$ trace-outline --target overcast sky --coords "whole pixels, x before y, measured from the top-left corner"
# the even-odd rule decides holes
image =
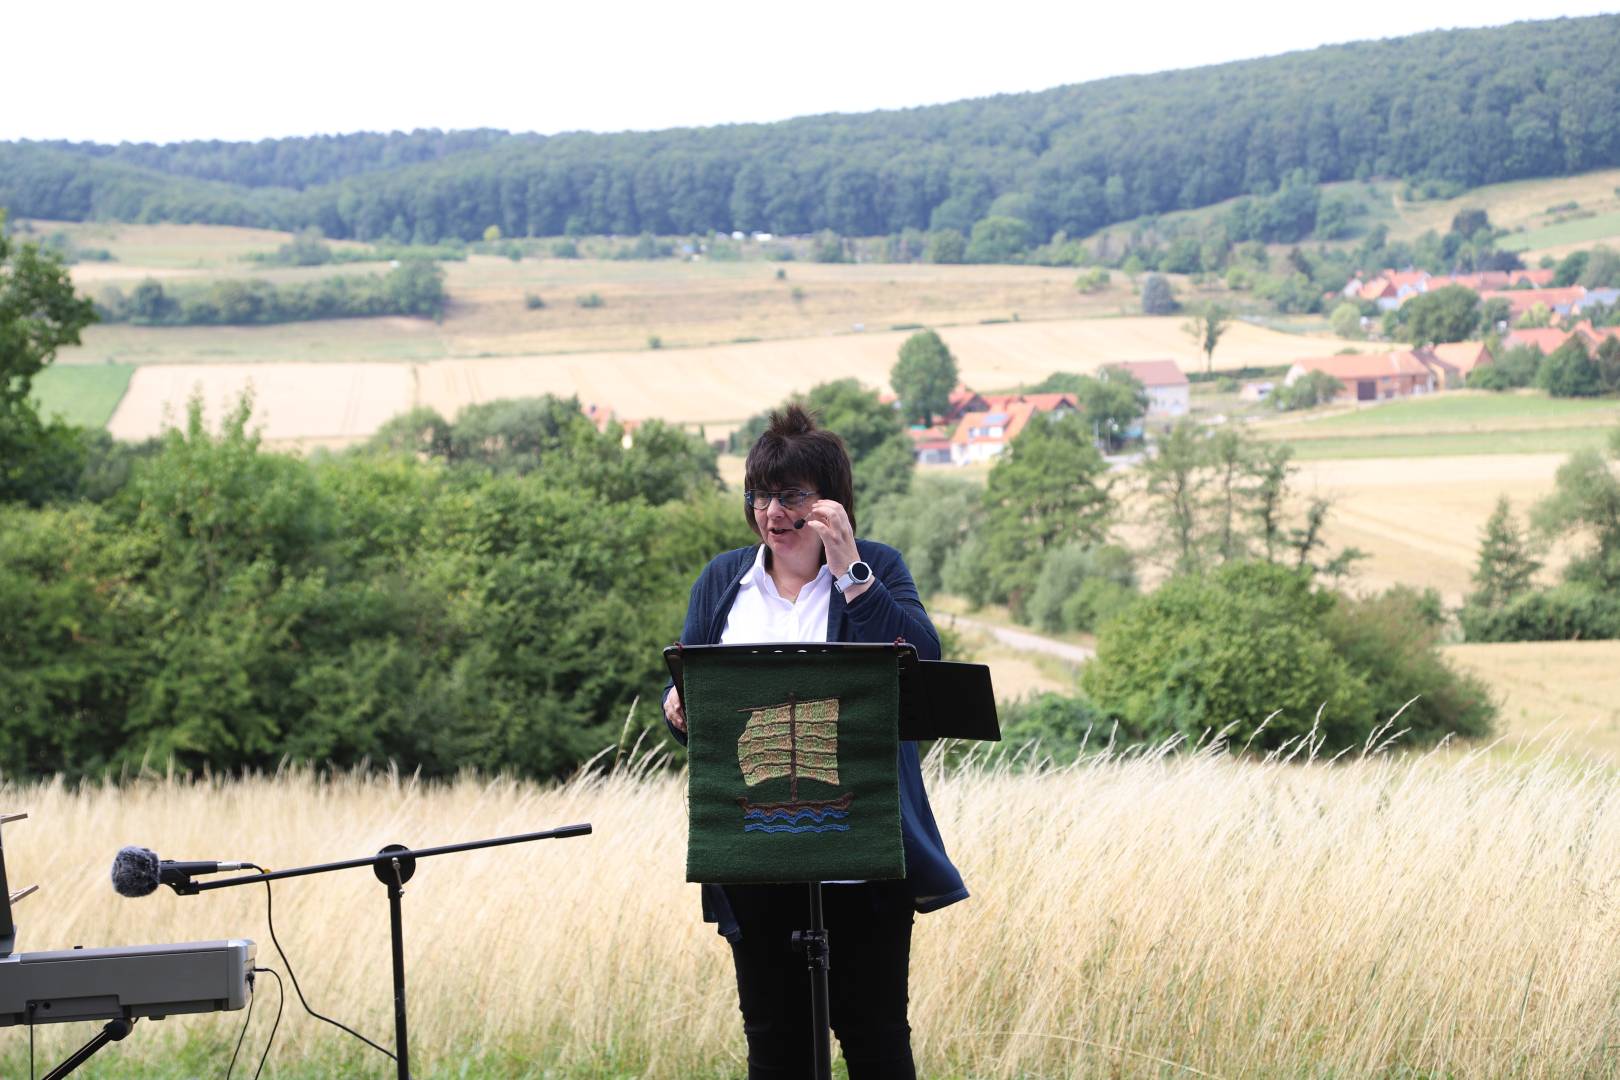
[[[372,130],[491,127],[519,131],[654,129],[912,106],[1253,57],[1327,44],[1452,27],[1498,25],[1524,18],[1598,14],[1617,5],[1573,0],[1435,0],[1406,4],[1114,2],[995,0],[966,5],[908,0],[595,3],[583,0],[396,0],[108,2],[55,3],[21,0],[6,11],[3,61],[10,100],[0,114],[0,139],[59,138],[105,142],[246,139]]]

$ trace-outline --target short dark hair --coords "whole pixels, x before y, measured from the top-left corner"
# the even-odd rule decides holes
[[[815,417],[798,404],[794,403],[770,413],[767,428],[756,440],[746,456],[744,490],[782,490],[795,483],[808,483],[824,498],[839,502],[845,509],[853,532],[857,529],[851,460],[844,442],[837,434],[819,427]],[[745,517],[752,531],[759,532],[752,507],[745,502]]]

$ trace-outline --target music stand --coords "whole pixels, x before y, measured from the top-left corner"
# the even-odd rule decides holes
[[[840,699],[839,658],[866,666],[878,657],[892,664],[894,715],[886,718],[894,737],[889,740],[891,761],[898,757],[898,742],[948,738],[1000,741],[1000,734],[988,667],[979,665],[920,660],[913,646],[900,642],[893,644],[838,643],[671,646],[663,654],[686,711],[689,735],[701,724],[731,724],[725,735],[736,729],[735,711],[751,712],[739,741],[739,778],[748,783],[752,764],[743,764],[750,727],[763,710],[737,707],[737,701],[693,702],[686,694],[687,665],[715,662],[756,665],[761,672],[811,656],[833,659],[822,667],[824,677],[803,693],[787,695],[789,762],[799,762],[797,727],[826,722],[829,711],[836,726],[840,714],[837,707],[798,719],[796,707]],[[864,871],[820,873],[808,880],[796,876],[786,883],[805,881],[809,896],[809,929],[792,933],[793,948],[804,953],[811,980],[812,1058],[815,1077],[830,1080],[830,939],[824,923],[822,881],[904,876],[903,853],[898,874]],[[719,768],[700,755],[692,757],[690,807],[697,802],[698,769]],[[839,815],[850,809],[848,800],[799,803],[795,770],[793,807],[840,807]],[[845,731],[833,726],[833,745],[840,745]],[[817,835],[814,843],[826,847],[827,838]],[[689,853],[688,877],[691,881],[694,861]],[[779,719],[772,734],[780,741]]]

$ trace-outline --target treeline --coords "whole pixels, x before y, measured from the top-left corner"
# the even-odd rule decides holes
[[[260,279],[226,279],[200,285],[183,284],[166,287],[155,279],[146,278],[127,293],[116,287],[107,288],[96,302],[97,315],[105,322],[129,322],[142,325],[251,325],[327,319],[398,315],[439,318],[446,305],[443,270],[431,262],[413,259],[384,274],[334,276],[315,281],[278,284]]]
[[[1431,33],[1157,75],[1135,76],[910,110],[646,133],[510,136],[489,132],[296,139],[240,146],[218,143],[126,148],[30,143],[0,145],[0,200],[22,215],[45,218],[198,221],[298,229],[314,226],[330,237],[432,244],[446,238],[475,239],[493,224],[507,237],[577,234],[680,235],[736,230],[876,236],[916,229],[967,235],[987,217],[1019,221],[1037,245],[1059,234],[1083,236],[1104,225],[1249,195],[1258,200],[1233,220],[1235,234],[1260,239],[1298,235],[1305,222],[1341,231],[1350,207],[1309,206],[1301,188],[1287,200],[1272,199],[1296,172],[1313,182],[1397,175],[1439,195],[1490,182],[1583,171],[1620,163],[1620,15]]]
[[[1483,642],[1620,639],[1620,472],[1620,428],[1612,432],[1605,451],[1587,450],[1573,454],[1557,472],[1554,492],[1531,507],[1528,525],[1521,525],[1506,498],[1500,498],[1485,527],[1471,591],[1459,615],[1466,640]],[[1544,573],[1548,549],[1556,543],[1567,547],[1572,554],[1554,581],[1546,582]]]
[[[92,773],[171,761],[188,769],[274,768],[284,758],[342,765],[393,760],[438,777],[469,768],[546,776],[563,773],[619,738],[633,701],[640,696],[639,725],[652,725],[663,680],[659,650],[678,635],[689,585],[709,557],[748,538],[736,499],[721,496],[712,453],[695,439],[651,421],[625,450],[617,427],[600,434],[572,400],[545,399],[472,407],[454,425],[427,413],[400,418],[366,448],[310,462],[260,449],[244,402],[210,435],[194,402],[187,425],[148,445],[101,448],[122,461],[120,482],[61,492],[39,509],[0,505],[0,624],[0,771],[9,776]]]

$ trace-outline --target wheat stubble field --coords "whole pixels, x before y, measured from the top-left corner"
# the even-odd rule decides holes
[[[918,922],[914,960],[913,1023],[922,1076],[928,1077],[1598,1075],[1615,1073],[1620,1021],[1613,976],[1620,959],[1620,788],[1609,770],[1577,770],[1550,758],[1519,766],[1476,754],[1269,763],[1205,754],[1106,757],[1069,770],[1019,775],[972,767],[930,780],[941,825],[975,896]],[[21,907],[25,948],[249,936],[260,943],[260,963],[282,968],[268,943],[262,890],[124,901],[106,885],[106,867],[120,838],[144,840],[175,856],[233,853],[276,867],[365,853],[393,841],[431,844],[590,820],[592,837],[423,862],[405,897],[414,1063],[420,1076],[740,1076],[742,1051],[725,946],[698,918],[695,887],[682,883],[684,781],[668,773],[627,770],[552,787],[469,778],[439,787],[386,778],[317,780],[305,772],[239,781],[146,780],[123,788],[3,785],[0,803],[34,812],[6,833],[13,882],[42,881],[46,892]],[[277,928],[313,1005],[385,1040],[390,1033],[385,899],[367,871],[277,885]],[[220,1074],[243,1017],[235,1014],[145,1024],[90,1076]],[[301,1013],[293,1003],[272,1057],[275,1076],[387,1075],[389,1063]],[[265,982],[247,1048],[262,1049],[276,992]],[[0,1043],[0,1072],[21,1075],[25,1045],[14,1035]],[[63,1052],[82,1033],[42,1028],[41,1056]]]

